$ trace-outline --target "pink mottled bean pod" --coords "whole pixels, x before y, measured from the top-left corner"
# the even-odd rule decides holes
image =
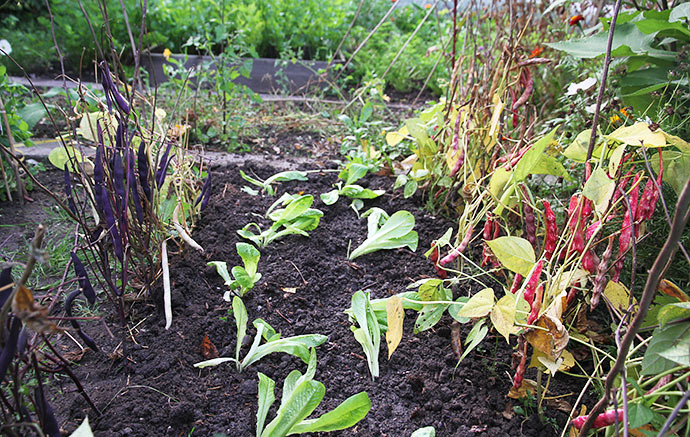
[[[473,226],[470,226],[460,244],[447,255],[440,260],[439,264],[444,267],[451,263],[466,249],[470,242],[472,237],[473,231]]]
[[[543,260],[539,260],[536,264],[530,275],[527,280],[524,293],[524,298],[529,304],[531,308],[534,300],[535,294],[543,268],[544,263]]]
[[[556,217],[548,201],[544,200],[543,203],[545,211],[544,213],[546,232],[545,236],[544,255],[545,259],[551,260],[556,248],[558,233],[558,228],[556,222]]]
[[[596,271],[596,276],[594,280],[594,286],[590,303],[590,309],[594,310],[599,303],[601,295],[603,292],[606,285],[606,274],[613,251],[613,246],[614,236],[609,236],[607,245]]]
[[[610,410],[603,413],[596,417],[593,424],[593,428],[596,429],[602,428],[614,424],[616,421],[621,422],[623,421],[624,413],[622,409],[616,410]],[[572,423],[575,428],[578,429],[582,428],[588,417],[589,416],[580,416],[572,420]]]

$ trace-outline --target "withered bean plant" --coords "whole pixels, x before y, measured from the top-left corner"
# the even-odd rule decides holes
[[[189,235],[195,219],[208,202],[211,190],[211,179],[200,155],[189,151],[184,136],[167,134],[178,109],[168,117],[156,105],[156,95],[150,96],[140,85],[139,65],[146,32],[146,0],[141,1],[142,18],[137,42],[123,10],[129,33],[135,68],[131,83],[125,82],[120,58],[121,48],[112,46],[106,1],[98,1],[105,25],[101,32],[105,36],[101,43],[81,2],[77,1],[92,32],[99,59],[94,61],[94,69],[103,87],[104,99],[99,99],[98,110],[87,110],[87,90],[77,80],[79,100],[73,102],[68,91],[59,44],[54,37],[54,23],[50,15],[55,47],[61,59],[62,77],[69,109],[62,112],[70,131],[60,138],[63,153],[55,155],[52,161],[64,170],[64,193],[55,194],[34,179],[35,185],[46,191],[75,223],[75,240],[70,261],[77,281],[67,280],[69,264],[59,286],[43,298],[49,305],[41,306],[24,285],[35,263],[50,254],[39,250],[45,229],[39,227],[23,278],[14,284],[9,270],[3,272],[0,293],[0,347],[0,411],[3,417],[0,434],[60,436],[58,423],[48,401],[45,373],[66,373],[74,382],[97,417],[100,413],[70,370],[70,363],[53,345],[55,338],[52,334],[66,330],[55,323],[66,322],[88,348],[98,351],[98,345],[84,330],[80,322],[97,320],[106,323],[98,317],[74,317],[73,309],[74,302],[82,296],[91,304],[101,299],[109,303],[120,326],[125,328],[131,309],[127,304],[151,295],[153,288],[163,283],[163,303],[167,330],[172,322],[166,242],[171,241],[181,249],[184,245],[203,250]],[[62,300],[65,317],[54,317],[51,312]],[[46,0],[46,6],[50,14],[50,1]]]
[[[470,350],[485,338],[491,327],[514,348],[512,387],[507,396],[517,399],[535,398],[540,416],[551,378],[559,372],[588,367],[582,361],[591,359],[593,371],[581,376],[588,381],[571,407],[572,426],[585,436],[592,427],[620,430],[626,436],[635,428],[670,435],[689,433],[688,409],[690,366],[690,297],[673,283],[688,279],[664,277],[678,249],[690,265],[690,258],[680,241],[688,220],[690,201],[690,171],[673,161],[687,156],[690,142],[664,131],[659,123],[620,110],[626,121],[613,117],[611,81],[607,81],[613,37],[621,2],[617,0],[599,41],[606,41],[596,83],[594,117],[579,129],[548,119],[556,99],[543,92],[561,56],[557,52],[541,55],[547,29],[572,27],[583,19],[547,4],[507,2],[506,10],[468,8],[463,14],[454,4],[451,50],[446,55],[453,69],[446,98],[407,121],[389,142],[411,141],[415,155],[405,160],[432,208],[460,217],[454,245],[447,234],[431,244],[428,254],[440,277],[422,282],[415,298],[405,293],[393,298],[403,301],[388,305],[388,330],[398,333],[403,318],[395,316],[405,305],[427,301],[414,329],[433,327],[446,307],[458,323],[475,323],[464,344]],[[642,241],[659,249],[643,285],[635,277],[639,270],[637,252]],[[463,279],[474,280],[484,287],[480,292],[451,301],[446,296],[447,288]],[[680,5],[676,11],[657,5],[646,16],[689,21],[687,7]],[[579,408],[586,390],[594,386],[603,397],[586,414]],[[612,336],[593,332],[588,318],[611,317]],[[654,219],[668,226],[668,236],[651,242],[650,233]],[[675,212],[662,192],[664,184],[673,188],[677,197]],[[472,259],[467,250],[473,242],[482,247],[482,259]],[[524,378],[527,366],[537,368],[537,381]],[[488,276],[504,286],[497,290],[483,284]],[[463,29],[464,39],[456,44],[458,29]],[[585,356],[569,352],[585,348]],[[657,32],[658,45],[665,34]],[[429,314],[440,314],[428,323]]]

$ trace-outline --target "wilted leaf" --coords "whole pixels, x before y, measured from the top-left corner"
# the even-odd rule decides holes
[[[583,190],[583,195],[594,202],[595,210],[601,215],[603,215],[614,192],[616,183],[611,177],[610,179],[605,169],[599,166],[591,175],[585,184]]]
[[[676,285],[670,281],[666,280],[667,279],[662,279],[658,287],[659,291],[667,295],[675,298],[682,302],[690,302],[690,297],[685,293]]]
[[[36,303],[30,290],[24,286],[20,286],[14,298],[11,306],[13,314],[20,319],[28,327],[32,330],[39,333],[50,332],[58,332],[62,330],[56,326],[55,323],[48,319],[49,316],[48,309]]]
[[[507,294],[500,299],[498,301],[491,311],[490,316],[491,321],[495,329],[509,342],[509,335],[519,333],[520,328],[514,325],[515,320],[516,308],[515,296],[511,294]]]
[[[386,332],[386,340],[388,348],[388,358],[390,358],[402,339],[404,316],[404,311],[402,301],[400,297],[396,295],[394,295],[387,300],[386,307],[388,328]]]
[[[539,350],[552,359],[558,358],[567,345],[569,340],[569,335],[566,329],[559,319],[555,319],[548,314],[544,314],[538,320],[536,325],[547,330],[535,329],[526,333],[526,339],[535,349]]]
[[[518,273],[526,277],[532,268],[535,262],[535,254],[532,245],[525,239],[513,236],[504,236],[486,242],[489,247],[502,265],[513,272]]]
[[[520,387],[516,390],[512,385],[507,397],[514,399],[523,399],[531,395],[536,394],[537,384],[535,381],[528,379],[524,379]]]
[[[460,317],[474,318],[486,316],[492,309],[494,305],[494,291],[490,288],[485,288],[472,296],[466,304],[459,310],[457,315]]]
[[[623,284],[613,281],[609,281],[604,291],[604,294],[606,297],[617,310],[623,312],[623,313],[627,311],[629,304],[629,299],[630,297],[628,289]],[[636,306],[636,301],[633,296],[633,305]]]
[[[201,344],[201,353],[203,357],[208,360],[220,357],[216,347],[211,341],[208,335],[209,334],[205,334]]]

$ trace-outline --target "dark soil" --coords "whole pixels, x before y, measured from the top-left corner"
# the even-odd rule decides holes
[[[285,336],[313,333],[328,334],[329,340],[317,349],[318,363],[315,379],[326,384],[326,397],[314,415],[330,410],[348,397],[363,390],[372,398],[372,409],[365,419],[351,429],[331,434],[335,436],[408,436],[419,427],[433,425],[439,436],[548,436],[556,433],[550,422],[563,426],[568,416],[554,408],[547,408],[547,424],[542,424],[535,414],[527,418],[514,412],[513,405],[534,412],[505,396],[510,387],[512,347],[493,333],[454,370],[458,359],[451,346],[451,319],[446,314],[435,328],[413,336],[414,312],[407,311],[403,341],[389,361],[382,341],[380,378],[372,382],[361,347],[355,340],[344,312],[355,290],[369,289],[376,298],[403,291],[412,281],[435,274],[432,265],[423,257],[423,245],[414,253],[406,249],[376,252],[348,263],[346,253],[365,239],[366,225],[343,199],[329,208],[317,201],[314,205],[325,212],[320,224],[308,237],[289,236],[263,249],[259,269],[264,278],[243,298],[251,320],[261,317]],[[235,324],[228,311],[231,305],[223,300],[223,281],[206,262],[223,259],[231,266],[241,263],[235,251],[236,230],[261,217],[275,198],[253,197],[239,190],[245,185],[236,166],[215,170],[216,190],[193,236],[205,249],[203,255],[186,248],[171,260],[173,324],[166,332],[161,307],[148,303],[135,303],[129,330],[111,337],[98,324],[82,324],[97,339],[102,352],[87,351],[74,369],[103,415],[98,419],[67,379],[60,380],[61,396],[54,387],[54,405],[63,429],[72,431],[87,413],[98,437],[131,436],[210,436],[220,432],[230,436],[253,436],[257,407],[257,371],[275,379],[277,400],[285,377],[292,369],[306,370],[301,360],[287,355],[270,355],[239,374],[231,363],[200,370],[192,366],[203,359],[200,346],[206,334],[223,356],[234,356]],[[414,213],[421,243],[438,238],[452,223],[419,210],[420,198],[405,200],[399,191],[391,192],[392,179],[374,176],[367,179],[371,186],[389,190],[383,197],[369,203],[392,213],[403,208]],[[312,174],[308,183],[284,183],[279,191],[318,193],[326,192],[335,180],[335,172]],[[560,375],[550,385],[551,394],[572,394],[564,399],[572,403],[580,389],[577,382]],[[247,169],[264,178],[274,173],[273,168],[255,165]],[[453,292],[466,296],[477,288],[467,283]],[[64,343],[64,351],[79,352],[71,341]],[[149,301],[160,302],[162,291],[157,288]],[[464,326],[462,333],[464,339],[471,326]],[[104,303],[101,310],[107,313],[111,309]],[[530,369],[526,377],[536,378]],[[275,414],[275,404],[268,420]]]

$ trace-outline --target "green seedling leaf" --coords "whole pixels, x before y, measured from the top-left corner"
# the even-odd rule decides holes
[[[258,318],[253,321],[253,325],[258,331],[259,325],[263,326],[262,336],[267,342],[274,341],[280,338],[280,334],[276,332],[274,328],[269,324],[262,319]]]
[[[381,334],[379,325],[375,314],[371,306],[369,294],[361,290],[354,293],[351,302],[352,315],[360,328],[354,328],[354,334],[355,338],[362,346],[367,359],[370,371],[373,379],[379,375],[379,363],[378,358],[380,347],[380,340]]]
[[[260,437],[264,427],[265,421],[271,406],[275,400],[274,390],[275,386],[275,382],[270,378],[258,371],[259,382],[258,387],[258,406],[257,415],[256,436]]]
[[[420,285],[417,293],[419,298],[423,301],[429,301],[438,300],[438,295],[439,287],[443,284],[443,280],[434,278],[426,280]]]
[[[413,230],[415,223],[414,216],[407,211],[398,211],[391,216],[376,232],[369,234],[367,239],[357,248],[351,253],[349,259],[353,260],[358,257],[379,250],[406,247],[415,252],[418,244],[418,234]]]
[[[194,364],[194,367],[199,368],[212,367],[228,362],[234,362],[239,364],[239,362],[233,358],[227,357],[221,357],[199,362]]]
[[[78,428],[69,436],[72,437],[94,437],[94,435],[91,428],[89,422],[88,417],[87,415]]]
[[[411,197],[414,195],[418,188],[418,182],[415,180],[411,180],[406,183],[405,182],[403,194],[406,199]]]
[[[616,182],[608,176],[607,171],[602,167],[596,168],[585,184],[583,190],[583,195],[594,202],[595,209],[599,215],[603,215],[607,208],[610,200],[615,190]]]
[[[513,236],[505,236],[492,240],[486,241],[487,244],[502,265],[506,268],[525,277],[528,275],[533,266],[536,261],[534,251],[531,244],[526,240],[522,238]]]
[[[225,285],[229,286],[233,281],[231,277],[227,267],[227,263],[222,261],[212,261],[207,263],[207,265],[215,267],[217,272],[225,282]]]
[[[435,427],[431,426],[430,426],[418,429],[411,434],[410,437],[436,437]]]
[[[339,190],[335,189],[334,190],[324,193],[320,195],[321,200],[324,204],[329,206],[334,204],[338,201],[339,197]]]
[[[257,272],[258,263],[260,258],[260,253],[253,245],[245,243],[239,242],[235,244],[237,252],[243,261],[246,271],[249,275],[253,277]]]
[[[294,181],[304,181],[308,180],[307,173],[302,171],[288,171],[280,172],[271,176],[263,182],[247,175],[244,171],[240,170],[241,177],[250,183],[260,187],[263,191],[272,196],[275,195],[275,189],[272,185],[277,182]]]
[[[327,340],[327,336],[319,334],[310,334],[283,338],[258,346],[261,339],[261,331],[263,331],[263,325],[259,325],[257,335],[251,348],[241,363],[242,368],[245,368],[266,356],[273,353],[286,353],[301,358],[305,363],[309,363],[310,349],[318,346],[322,344]]]
[[[447,304],[427,304],[422,308],[416,320],[413,332],[417,334],[433,327],[438,323],[446,310],[450,306]]]
[[[407,175],[403,174],[399,174],[396,178],[393,189],[396,190],[401,187],[405,185],[408,181],[409,179]]]
[[[465,341],[465,349],[457,364],[456,363],[456,368],[463,360],[486,336],[488,332],[488,328],[485,324],[485,319],[482,319],[477,322],[469,333]],[[467,344],[469,341],[469,345]]]
[[[344,180],[346,185],[350,185],[365,176],[369,172],[369,167],[365,165],[354,162],[351,162],[346,165],[344,169],[340,172],[338,177],[343,180]]]
[[[464,306],[459,310],[457,314],[459,317],[474,318],[483,317],[490,313],[494,305],[494,293],[492,288],[485,288],[472,296]]]
[[[362,187],[358,185],[346,185],[340,190],[340,194],[352,199],[373,199],[378,197],[385,193],[385,190],[373,190]]]
[[[233,315],[235,319],[237,332],[235,360],[239,366],[242,342],[246,334],[248,319],[248,314],[245,306],[239,297],[235,296],[232,301]]]
[[[282,437],[287,435],[293,427],[308,417],[321,402],[325,394],[325,387],[321,382],[310,380],[302,383],[295,389],[284,405],[281,406],[276,417],[272,422],[268,424],[262,433],[262,437]]]
[[[322,432],[328,432],[345,429],[355,425],[367,415],[371,408],[371,400],[366,392],[361,392],[348,398],[333,410],[315,419],[304,420],[291,429],[289,435],[296,434]]]

